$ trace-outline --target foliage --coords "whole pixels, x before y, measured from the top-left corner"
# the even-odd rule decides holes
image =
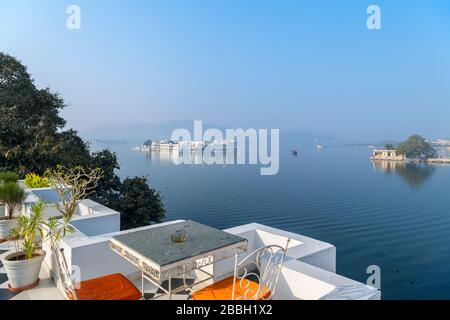
[[[119,167],[116,154],[104,149],[103,151],[99,152],[93,154],[92,159],[91,167],[101,169],[103,174],[99,181],[94,193],[91,195],[91,199],[111,208],[115,209],[118,205],[122,184],[119,177],[115,174],[115,170],[120,168]]]
[[[42,239],[43,235],[43,229],[41,228],[44,222],[43,217],[45,209],[45,203],[41,202],[36,202],[38,203],[33,204],[31,208],[32,213],[30,216],[22,215],[18,218],[18,230],[13,230],[11,235],[15,235],[16,247],[17,249],[19,247],[18,243],[19,239],[22,239],[22,250],[24,251],[26,259],[31,259],[39,248],[38,244],[36,242],[36,237],[38,232]]]
[[[395,150],[395,149],[394,145],[389,143],[390,144],[385,144],[385,150]]]
[[[17,174],[13,172],[9,172],[10,171],[6,172],[0,172],[0,183],[7,183],[11,182],[16,184],[19,178]]]
[[[98,168],[90,170],[79,166],[69,168],[59,165],[54,169],[47,170],[46,175],[49,181],[50,186],[56,191],[62,203],[57,203],[53,204],[58,211],[65,217],[70,218],[74,215],[79,201],[94,193],[102,176],[102,170]]]
[[[68,168],[80,166],[87,168],[100,168],[104,174],[98,182],[94,192],[90,195],[95,201],[119,211],[124,208],[131,215],[132,210],[123,206],[120,202],[123,196],[122,191],[126,189],[114,171],[119,168],[115,154],[107,150],[91,154],[87,143],[82,140],[74,130],[65,130],[66,121],[60,116],[60,112],[67,106],[57,93],[51,92],[48,88],[38,89],[24,65],[15,58],[0,52],[0,171],[10,170],[18,173],[21,178],[31,172],[42,175],[49,169],[62,165]],[[163,204],[159,203],[151,204],[156,207]]]
[[[48,237],[54,240],[58,240],[63,237],[65,237],[67,233],[71,233],[75,232],[75,228],[74,227],[70,225],[70,218],[68,217],[64,217],[61,219],[59,219],[55,217],[51,217],[44,223],[48,231],[47,234]]]
[[[146,140],[143,144],[144,146],[151,147],[152,143],[152,140]]]
[[[426,157],[428,158],[436,156],[436,152],[429,143],[426,142],[425,139],[418,135],[412,135],[405,141],[400,144],[397,149],[397,152],[404,155],[408,158],[413,158]]]
[[[23,251],[26,259],[32,259],[41,246],[41,242],[51,238],[56,240],[70,232],[74,232],[76,230],[69,224],[70,218],[59,219],[52,217],[46,220],[44,218],[46,203],[41,200],[32,205],[31,209],[32,213],[31,216],[21,215],[18,220],[18,227],[11,230],[10,235],[10,239],[15,241],[16,257],[18,260],[20,248]],[[37,235],[41,236],[38,241]]]
[[[120,205],[119,211],[121,212],[121,229],[128,229],[149,225],[153,222],[157,223],[161,222],[164,217],[166,211],[162,202],[161,195],[156,191],[150,188],[145,177],[136,177],[134,178],[128,178],[124,180],[121,192]]]
[[[106,150],[93,154],[93,166],[101,168],[103,174],[95,191],[91,196],[92,200],[97,201],[117,211],[121,212],[121,229],[128,229],[148,225],[154,222],[161,222],[165,214],[164,206],[160,194],[155,190],[149,187],[146,177],[138,177],[125,179],[122,183],[114,171],[120,168],[118,164],[116,155]]]
[[[7,170],[16,171],[22,176],[29,172],[35,172],[41,174],[48,168],[63,163],[67,165],[88,164],[90,157],[87,146],[76,134],[74,130],[63,131],[66,121],[59,116],[59,112],[66,106],[57,93],[53,93],[48,89],[37,89],[32,78],[28,73],[26,68],[17,59],[0,52],[0,170]]]
[[[9,220],[13,218],[14,213],[18,207],[20,207],[24,198],[24,191],[20,188],[16,182],[9,182],[5,183],[0,183],[0,202],[4,203],[6,208],[6,214]]]
[[[47,177],[43,177],[34,173],[28,173],[27,175],[26,173],[25,179],[24,181],[26,186],[29,188],[44,188],[49,187],[49,180]]]

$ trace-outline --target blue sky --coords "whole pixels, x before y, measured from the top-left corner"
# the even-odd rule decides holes
[[[70,106],[64,113],[71,126],[82,132],[101,125],[193,119],[220,124],[229,127],[277,128],[322,133],[349,139],[400,139],[414,132],[430,137],[450,137],[450,3],[446,0],[359,0],[271,1],[263,0],[97,1],[71,0],[13,1],[0,0],[0,49],[19,58],[28,66],[39,87],[49,86],[60,93]],[[366,27],[366,9],[371,4],[380,5],[382,14],[382,30],[369,31]],[[70,31],[66,28],[66,8],[71,3],[81,7],[82,30]]]

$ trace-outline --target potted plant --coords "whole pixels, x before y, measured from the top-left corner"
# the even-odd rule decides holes
[[[103,171],[99,168],[91,169],[87,169],[81,166],[72,167],[70,168],[59,165],[55,168],[46,170],[46,174],[49,184],[58,195],[61,202],[54,203],[53,206],[66,218],[70,219],[75,215],[79,202],[94,192],[97,187],[100,180],[103,176]]]
[[[5,256],[2,261],[9,280],[8,286],[11,291],[21,291],[30,289],[38,285],[41,266],[46,254],[41,245],[44,240],[51,238],[57,240],[68,232],[73,232],[74,228],[69,225],[69,219],[58,219],[53,217],[45,220],[43,216],[47,205],[43,201],[39,201],[32,205],[31,210],[32,214],[30,216],[22,215],[18,218],[18,226],[11,231],[10,235],[10,239],[15,241],[15,249]]]
[[[8,237],[10,230],[17,226],[17,220],[14,214],[17,209],[21,207],[24,196],[24,192],[17,183],[19,177],[15,174],[10,172],[4,172],[0,174],[0,201],[5,207],[5,216],[0,217],[0,241],[4,240]]]

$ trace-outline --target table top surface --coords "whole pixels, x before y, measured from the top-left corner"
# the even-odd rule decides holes
[[[247,239],[192,221],[187,221],[154,228],[136,231],[113,237],[114,242],[124,247],[132,250],[162,267],[174,263],[181,261],[223,248],[238,244],[247,242]],[[176,231],[181,231],[186,234],[187,238],[186,242],[172,242],[172,236]]]

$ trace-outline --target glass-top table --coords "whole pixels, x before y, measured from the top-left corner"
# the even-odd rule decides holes
[[[209,276],[200,282],[212,279],[214,275],[204,270],[204,269],[218,261],[228,258],[247,249],[247,239],[192,221],[185,221],[126,233],[112,238],[110,243],[111,249],[139,268],[142,272],[142,294],[145,279],[153,283],[170,295],[179,289],[171,289],[171,279],[180,276],[184,279],[187,273],[196,270],[202,271]],[[172,235],[181,233],[186,236],[186,242],[173,242]],[[169,280],[168,291],[161,287],[162,282]],[[180,290],[189,289],[185,280]]]

